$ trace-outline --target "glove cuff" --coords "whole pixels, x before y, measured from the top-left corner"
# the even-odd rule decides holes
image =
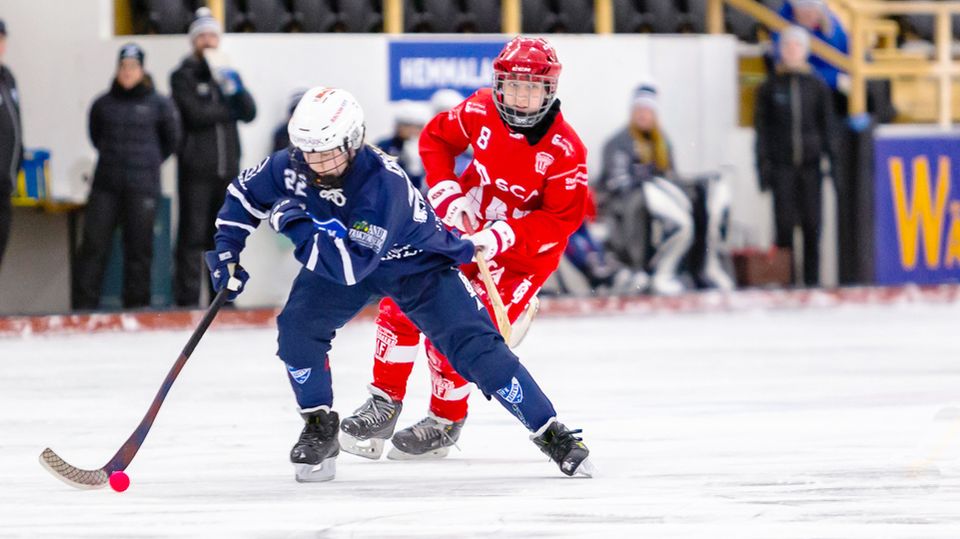
[[[427,197],[431,205],[442,220],[445,216],[450,204],[455,200],[463,196],[462,189],[458,182],[451,180],[443,180],[434,185],[428,190]]]
[[[516,238],[515,233],[510,225],[504,221],[495,221],[490,227],[498,241],[498,247],[497,254],[500,254],[513,247],[516,242]]]

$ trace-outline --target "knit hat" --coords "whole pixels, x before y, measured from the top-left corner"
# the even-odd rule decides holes
[[[643,83],[635,88],[632,96],[631,105],[634,107],[644,107],[652,110],[656,112],[658,109],[658,94],[657,89],[652,83]]]
[[[140,46],[134,43],[129,43],[122,46],[120,49],[118,57],[118,63],[122,62],[125,59],[132,58],[137,60],[142,67],[144,65],[145,53]]]
[[[190,26],[188,31],[191,42],[195,40],[200,35],[206,33],[213,33],[218,35],[222,34],[222,27],[219,21],[213,17],[211,9],[203,7],[196,10],[194,19]]]
[[[806,29],[800,26],[793,25],[788,27],[783,30],[780,36],[780,47],[782,48],[788,41],[794,41],[803,46],[804,50],[809,51],[810,49],[810,34]]]
[[[816,7],[822,9],[826,8],[825,0],[790,0],[794,8],[801,7]]]

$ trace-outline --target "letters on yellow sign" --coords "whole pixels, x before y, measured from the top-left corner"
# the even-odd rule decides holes
[[[891,157],[888,162],[902,267],[907,270],[913,270],[917,266],[920,237],[923,241],[925,266],[929,269],[938,269],[940,265],[941,246],[947,214],[946,210],[950,189],[950,159],[946,156],[938,156],[935,192],[931,194],[931,180],[929,159],[925,156],[917,156],[912,161],[912,197],[908,198],[903,159],[899,157]],[[952,221],[948,236],[948,246],[944,257],[947,267],[952,267],[955,262],[960,263],[960,225],[956,216],[960,210],[954,207],[959,204],[955,202],[951,205]]]

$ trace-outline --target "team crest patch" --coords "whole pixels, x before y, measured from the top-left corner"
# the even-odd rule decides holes
[[[554,161],[554,157],[550,154],[546,152],[538,152],[536,156],[535,169],[538,174],[546,174],[547,169]]]
[[[523,395],[522,388],[515,376],[513,377],[509,386],[497,390],[497,394],[507,402],[511,404],[520,404],[523,400]]]
[[[350,239],[355,242],[377,252],[381,250],[385,242],[387,235],[387,230],[381,227],[367,223],[366,221],[357,221],[348,232]]]
[[[310,376],[312,370],[311,368],[297,369],[288,365],[287,367],[290,375],[298,384],[304,384]]]

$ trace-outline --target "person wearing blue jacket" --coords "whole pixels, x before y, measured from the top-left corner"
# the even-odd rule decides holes
[[[849,52],[847,35],[838,18],[829,9],[824,0],[789,0],[784,3],[779,12],[780,16],[792,23],[805,28],[815,37],[827,43],[843,53]],[[808,61],[814,72],[821,77],[834,92],[846,93],[844,80],[847,75],[841,70],[815,54],[810,54]],[[780,51],[779,38],[779,33],[772,36],[775,51]]]
[[[290,455],[299,482],[333,480],[338,449],[339,416],[334,410],[328,354],[336,331],[374,300],[389,295],[449,359],[458,372],[504,406],[532,432],[532,440],[568,475],[590,475],[589,451],[577,434],[557,421],[553,405],[501,337],[468,280],[456,267],[470,261],[476,252],[492,258],[500,248],[494,233],[487,229],[461,238],[447,231],[395,160],[365,143],[363,111],[352,95],[341,89],[317,87],[305,92],[288,125],[291,148],[276,152],[232,181],[216,221],[215,250],[204,253],[216,291],[227,288],[234,299],[249,277],[238,262],[247,237],[265,219],[274,230],[293,240],[295,258],[303,264],[278,319],[278,357],[284,362],[305,426]]]

